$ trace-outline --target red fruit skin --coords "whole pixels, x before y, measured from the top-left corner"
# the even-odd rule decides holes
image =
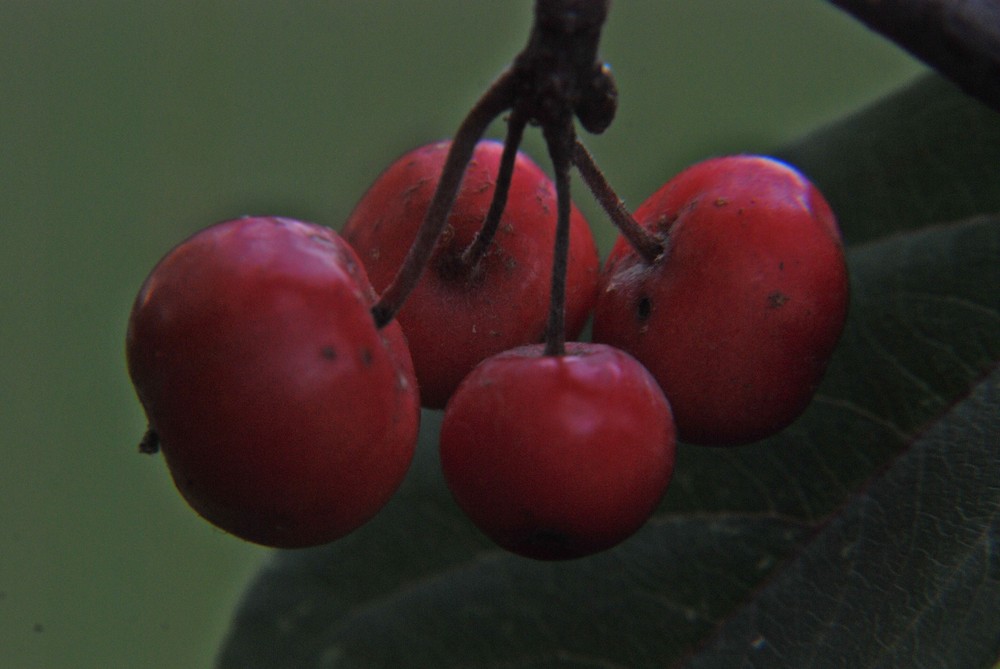
[[[129,373],[178,489],[196,512],[225,531],[257,544],[288,548],[323,544],[345,535],[373,516],[389,499],[407,471],[415,445],[419,419],[419,398],[403,335],[395,323],[377,332],[369,310],[375,295],[354,252],[335,232],[323,227],[283,218],[244,218],[213,225],[180,244],[159,262],[140,289],[129,320],[126,351]]]
[[[496,237],[475,273],[456,274],[454,261],[475,237],[490,207],[503,148],[500,142],[484,141],[478,144],[438,247],[424,275],[397,316],[409,343],[425,407],[442,408],[461,380],[480,360],[516,346],[542,341],[547,323],[557,206],[554,185],[536,164],[520,153],[516,160],[508,200]],[[381,293],[390,284],[415,238],[435,190],[450,144],[446,141],[424,146],[402,156],[380,175],[352,212],[342,232],[364,263],[375,289]],[[581,331],[594,305],[600,264],[590,227],[574,206],[571,215],[569,266],[567,276],[566,323],[567,337],[573,338]]]
[[[671,478],[675,457],[675,432],[670,407],[654,378],[633,358],[620,350],[598,344],[568,343],[566,356],[545,356],[541,345],[524,346],[489,358],[474,369],[447,404],[441,430],[440,453],[444,477],[458,505],[483,532],[504,549],[541,561],[577,558],[610,548],[635,533],[655,510]]]
[[[662,187],[634,212],[637,222],[663,239],[666,251],[654,264],[647,264],[619,237],[606,262],[594,316],[593,339],[628,350],[654,374],[671,403],[681,441],[710,445],[734,445],[756,441],[787,427],[810,403],[845,324],[848,302],[848,279],[840,233],[831,209],[818,190],[794,169],[773,159],[754,156],[733,156],[707,160],[686,170]]]

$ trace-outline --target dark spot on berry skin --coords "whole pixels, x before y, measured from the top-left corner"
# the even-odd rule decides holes
[[[40,623],[35,623],[33,627],[33,631],[36,633],[40,633],[44,631],[44,626]]]
[[[729,204],[729,200],[724,197],[719,197],[714,201],[714,205],[721,208]]]
[[[429,179],[425,178],[421,178],[405,189],[401,195],[404,202],[408,201],[428,183]]]
[[[519,549],[536,558],[547,560],[556,560],[574,556],[576,552],[572,542],[566,534],[561,532],[544,528],[538,528],[523,540],[520,544]]]
[[[775,291],[767,295],[768,307],[774,309],[779,308],[790,300],[789,296],[779,291]]]
[[[371,367],[374,359],[372,351],[368,349],[363,349],[361,352],[361,360],[362,364],[366,367]]]
[[[321,349],[321,357],[327,360],[332,360],[336,359],[337,355],[336,351],[333,346],[326,346]]]
[[[468,274],[468,269],[462,259],[461,254],[450,249],[443,249],[432,261],[435,270],[443,280],[455,282],[460,281]]]
[[[550,212],[550,208],[549,206],[553,198],[553,193],[543,186],[536,192],[536,201],[539,206],[547,216]]]
[[[279,512],[274,516],[273,525],[274,529],[286,532],[292,530],[294,530],[297,525],[293,517],[292,517],[287,513]]]
[[[637,316],[640,322],[645,321],[650,317],[652,310],[652,302],[648,296],[642,296],[638,302],[637,307]]]

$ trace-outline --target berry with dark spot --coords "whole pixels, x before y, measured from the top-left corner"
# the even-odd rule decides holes
[[[444,477],[459,506],[485,534],[504,549],[532,558],[548,560],[577,558],[610,548],[635,533],[653,512],[670,482],[675,458],[675,431],[669,404],[656,381],[642,365],[623,351],[601,344],[567,343],[565,355],[545,355],[543,345],[524,346],[486,359],[465,379],[447,405],[441,429],[440,454]]]
[[[665,252],[654,262],[646,262],[621,238],[616,242],[603,270],[593,326],[594,340],[623,348],[641,361],[658,379],[672,405],[680,438],[688,442],[718,445],[746,443],[766,437],[790,424],[810,403],[842,331],[848,304],[848,281],[843,249],[835,217],[820,192],[796,170],[778,161],[758,156],[734,156],[708,160],[685,170],[655,193],[634,212],[635,220],[660,239]]]
[[[435,253],[417,286],[397,316],[408,340],[425,407],[441,408],[466,374],[479,362],[492,355],[514,347],[543,341],[547,324],[556,220],[556,192],[546,174],[524,154],[517,154],[506,206],[491,244],[477,263],[466,263],[462,256],[479,231],[490,208],[503,149],[500,142],[484,141],[477,145]],[[351,214],[342,232],[363,261],[376,291],[382,292],[393,279],[416,236],[432,197],[451,142],[441,142],[420,147],[402,156],[377,178]],[[566,308],[566,336],[573,339],[583,327],[594,304],[599,265],[596,246],[586,220],[572,208]]]
[[[321,544],[343,536],[372,517],[396,490],[411,462],[419,421],[419,400],[411,362],[402,333],[395,322],[377,331],[370,311],[375,295],[353,250],[331,229],[283,218],[241,218],[209,227],[181,243],[159,262],[140,289],[129,320],[126,349],[129,372],[150,425],[142,450],[162,451],[177,488],[199,514],[226,531],[250,541],[270,546],[295,547]]]

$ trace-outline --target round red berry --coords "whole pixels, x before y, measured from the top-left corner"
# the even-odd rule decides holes
[[[565,356],[547,356],[542,345],[524,346],[489,358],[474,369],[447,404],[441,430],[440,453],[444,477],[459,506],[482,531],[503,548],[528,557],[547,560],[575,558],[610,548],[636,532],[656,508],[671,478],[675,456],[675,433],[669,405],[653,377],[631,356],[610,346],[569,342]]]
[[[283,218],[241,218],[207,228],[180,244],[161,260],[141,287],[129,320],[126,349],[129,372],[177,488],[196,511],[220,528],[247,540],[271,546],[294,547],[328,543],[361,525],[381,508],[401,482],[413,455],[419,418],[419,400],[405,342],[395,322],[378,332],[370,312],[375,295],[353,251],[333,230]]]
[[[655,193],[635,211],[635,220],[661,240],[665,252],[654,262],[646,262],[620,237],[606,261],[594,317],[593,339],[628,350],[655,375],[672,405],[680,439],[691,442],[718,445],[746,443],[766,437],[790,424],[809,405],[844,326],[848,302],[848,281],[843,249],[834,215],[817,188],[789,165],[765,157],[735,156],[707,160],[684,171]]]
[[[543,340],[547,323],[557,210],[555,187],[541,169],[522,153],[517,155],[505,210],[496,235],[484,256],[474,268],[463,265],[459,258],[481,228],[493,197],[503,146],[492,140],[478,143],[441,239],[425,273],[397,317],[408,339],[425,407],[441,408],[465,375],[480,361],[501,351]],[[372,185],[347,220],[342,234],[361,256],[376,290],[382,292],[393,279],[416,236],[437,185],[451,142],[440,142],[413,150],[395,161]],[[566,335],[572,339],[583,327],[594,305],[599,264],[596,246],[586,221],[574,206],[571,214],[566,309]]]

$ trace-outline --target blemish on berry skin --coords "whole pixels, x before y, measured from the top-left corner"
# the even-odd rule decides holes
[[[332,360],[336,359],[337,355],[336,351],[333,346],[325,346],[320,350],[321,357],[327,360]]]
[[[724,207],[729,204],[729,200],[724,197],[718,197],[714,202],[715,207]]]
[[[361,350],[361,360],[362,364],[366,367],[370,367],[373,363],[374,358],[372,351],[366,348]]]
[[[522,540],[522,545],[526,547],[530,547],[534,550],[546,554],[558,556],[566,553],[572,550],[569,539],[563,532],[541,528],[533,532]]]
[[[642,296],[638,302],[637,307],[637,316],[640,322],[645,321],[650,317],[652,309],[652,304],[650,298],[647,296]]]
[[[774,309],[781,307],[790,300],[789,296],[779,291],[774,291],[767,296],[768,307]]]
[[[419,179],[414,183],[403,190],[401,196],[404,201],[408,201],[425,186],[431,181],[425,177]]]

